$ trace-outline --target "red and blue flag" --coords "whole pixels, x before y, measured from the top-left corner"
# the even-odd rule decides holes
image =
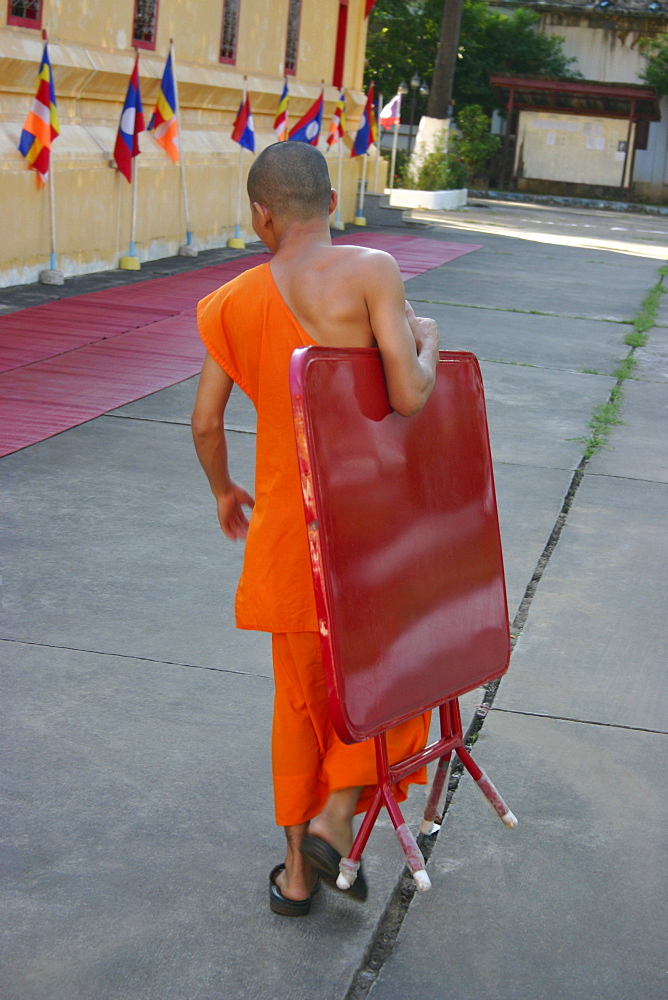
[[[380,123],[382,127],[389,130],[393,126],[400,123],[401,113],[401,94],[397,93],[382,109],[379,116]]]
[[[46,41],[38,75],[38,85],[36,95],[23,127],[18,148],[20,152],[27,160],[29,169],[37,171],[37,186],[42,187],[48,177],[50,162],[50,151],[52,142],[59,134],[59,124],[52,70]]]
[[[131,75],[121,116],[114,149],[114,158],[118,168],[128,182],[132,183],[132,161],[140,152],[138,139],[139,133],[145,129],[142,104],[139,86],[138,61],[139,57],[137,53],[133,70]]]
[[[351,153],[352,157],[366,154],[369,147],[377,139],[377,130],[375,113],[374,108],[374,83],[372,82],[368,91],[367,100]]]
[[[176,92],[172,61],[172,51],[168,55],[156,104],[147,128],[153,135],[156,141],[163,147],[174,163],[179,162],[178,122],[176,112]]]
[[[249,151],[254,152],[255,146],[254,126],[250,103],[250,99],[247,92],[240,105],[231,136],[233,140]]]
[[[288,139],[307,143],[317,147],[322,123],[324,91],[321,91],[319,97],[301,119],[293,126],[288,135]]]

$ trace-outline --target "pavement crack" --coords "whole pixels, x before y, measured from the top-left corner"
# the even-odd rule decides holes
[[[410,907],[416,889],[409,871],[405,867],[380,918],[361,964],[352,979],[344,1000],[365,1000],[384,965],[396,947],[401,927]],[[594,452],[607,443],[607,435],[599,432],[596,438],[596,447],[592,447],[596,430],[590,440],[583,440],[585,451],[579,464],[575,470],[558,515],[511,624],[511,655],[525,626],[534,597],[553,553],[558,544],[577,493],[584,479],[588,463]],[[485,686],[485,692],[482,702],[476,709],[464,737],[464,744],[469,751],[476,743],[485,720],[493,706],[502,678],[498,678]],[[608,406],[621,402],[621,388],[633,367],[633,355],[637,345],[633,344],[627,357],[615,374],[617,378],[608,398]],[[441,828],[464,772],[463,766],[457,759],[452,769],[442,813]],[[419,835],[417,839],[427,867],[439,836],[437,831],[430,836]],[[655,318],[655,314],[650,316],[642,332],[645,333]],[[609,724],[590,721],[584,724],[605,726]],[[666,272],[662,268],[660,272],[660,287]],[[543,716],[536,713],[536,717],[553,718],[549,715]],[[566,721],[579,722],[583,720],[569,719]],[[638,317],[633,325],[638,329]],[[638,730],[654,733],[654,730]],[[636,728],[620,726],[615,728]]]
[[[668,732],[641,726],[636,726],[613,722],[608,722],[592,719],[584,719],[547,713],[523,711],[519,710],[504,708],[493,708],[492,711],[499,713],[516,715],[531,718],[547,719],[559,722],[564,722],[617,730],[623,730],[646,733],[653,735],[657,735],[668,736]]]
[[[98,656],[117,658],[167,666],[172,666],[205,671],[210,671],[223,674],[252,677],[273,681],[273,676],[254,672],[179,661],[174,661],[137,654],[98,650],[84,647],[17,639],[9,637],[0,637],[0,643],[11,643],[17,645],[75,652],[88,653]]]
[[[100,419],[109,417],[114,419],[127,420],[142,422],[155,423],[168,426],[190,427],[190,421],[186,419],[167,419],[159,417],[142,416],[131,414],[109,412],[101,415]],[[231,424],[225,424],[225,430],[232,433],[239,433],[252,435],[256,435],[257,432],[255,428],[249,428]]]

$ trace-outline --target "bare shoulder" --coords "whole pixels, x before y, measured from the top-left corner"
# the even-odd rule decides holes
[[[403,282],[397,262],[392,255],[382,250],[352,245],[337,245],[332,248],[334,258],[340,267],[346,271],[357,285],[364,286],[369,293],[375,287],[382,287],[386,288],[394,286],[397,290],[402,289],[401,295],[403,300]]]
[[[352,245],[334,245],[333,249],[338,256],[366,269],[384,271],[393,270],[398,273],[398,266],[393,256],[385,251],[367,247]]]

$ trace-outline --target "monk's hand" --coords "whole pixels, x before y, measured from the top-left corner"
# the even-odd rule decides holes
[[[247,506],[252,509],[254,505],[254,499],[242,486],[231,481],[228,489],[216,498],[219,523],[225,535],[233,541],[246,538],[249,525],[249,521],[242,507]]]
[[[406,299],[405,304],[406,317],[416,344],[417,353],[420,354],[426,346],[431,346],[438,345],[438,328],[436,322],[432,319],[425,317],[417,317],[410,303]]]

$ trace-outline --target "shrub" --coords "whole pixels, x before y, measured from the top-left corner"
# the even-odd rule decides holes
[[[459,134],[454,136],[452,142],[453,151],[464,163],[469,184],[476,178],[483,176],[493,156],[499,150],[501,143],[500,137],[490,133],[490,118],[479,105],[471,105],[461,109],[457,116],[457,126]]]

